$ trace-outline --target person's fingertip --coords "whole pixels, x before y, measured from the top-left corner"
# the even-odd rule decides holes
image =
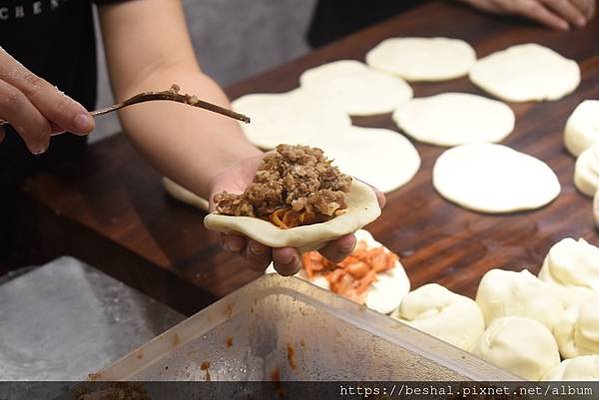
[[[235,236],[231,236],[226,239],[226,244],[229,250],[230,251],[234,253],[239,252],[243,250],[245,246],[245,242],[241,237]]]
[[[73,121],[74,127],[76,131],[73,133],[83,134],[87,134],[93,130],[95,126],[95,122],[92,116],[88,112],[84,112],[76,115]]]
[[[585,18],[581,17],[577,19],[576,22],[577,27],[582,28],[586,27],[587,21]]]
[[[275,268],[280,275],[287,276],[293,275],[298,272],[301,267],[301,262],[299,257],[297,253],[294,249],[288,248],[273,250],[273,257]]]
[[[357,241],[354,235],[352,234],[353,235],[348,235],[342,238],[342,240],[339,245],[339,249],[341,253],[349,254],[353,251],[357,243]]]

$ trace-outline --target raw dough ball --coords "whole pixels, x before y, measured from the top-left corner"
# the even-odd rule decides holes
[[[174,198],[180,201],[188,204],[198,208],[203,211],[209,212],[209,202],[205,199],[198,196],[181,186],[169,179],[165,177],[163,179],[163,185],[166,192]]]
[[[495,319],[508,316],[518,316],[525,317],[539,321],[551,331],[560,318],[564,310],[557,285],[547,282],[543,282],[526,270],[518,272],[496,269],[492,269],[484,275],[479,285],[476,297],[476,301],[480,307],[488,325]]]
[[[393,118],[399,128],[407,134],[420,142],[443,146],[453,146],[470,143],[491,142],[500,142],[514,130],[515,116],[510,107],[501,102],[480,96],[464,93],[445,93],[429,97],[412,99],[401,104],[393,114]]]
[[[324,134],[335,135],[337,128],[351,126],[351,120],[347,114],[333,103],[324,100],[301,89],[297,89],[286,93],[272,94],[250,94],[241,97],[232,102],[232,107],[235,111],[251,116],[251,123],[247,124],[241,122],[240,126],[250,141],[262,149],[271,149],[282,143],[291,144],[305,144],[315,133],[318,127],[318,134]]]
[[[484,329],[484,318],[477,304],[470,298],[454,293],[440,285],[433,283],[422,286],[403,297],[400,308],[393,313],[393,317],[407,323],[415,328],[438,338],[466,351],[470,351],[483,333]]]
[[[599,380],[599,355],[590,355],[586,356],[581,356],[569,359],[563,361],[543,378],[544,380],[559,381],[594,381]]]
[[[463,145],[445,151],[437,160],[433,169],[433,183],[436,190],[445,198],[465,208],[485,213],[505,213],[539,208],[549,203],[559,195],[561,188],[556,175],[544,162],[533,157],[502,145],[484,143]]]
[[[560,363],[560,358],[557,344],[550,331],[540,322],[528,318],[511,316],[495,319],[485,331],[472,351],[473,354],[505,370],[523,378],[531,380],[539,380]]]
[[[378,218],[381,212],[374,190],[369,186],[359,181],[354,178],[347,196],[347,208],[344,213],[325,222],[305,225],[287,229],[281,229],[270,222],[257,218],[245,216],[236,216],[222,215],[214,212],[206,216],[204,220],[205,227],[211,230],[226,233],[239,233],[270,247],[277,248],[290,246],[295,247],[301,252],[317,250],[329,242],[347,234],[352,233]]]
[[[584,151],[589,148],[594,144],[599,142],[599,100],[586,100],[579,104],[568,119],[566,124],[564,133],[565,145],[569,152],[575,156],[579,156]]]
[[[300,85],[315,96],[341,108],[348,114],[357,116],[378,114],[391,112],[402,102],[413,97],[412,88],[403,80],[375,70],[358,61],[348,60],[341,60],[307,70],[300,77]]]
[[[476,60],[475,50],[466,41],[441,37],[429,38],[409,37],[407,38],[391,38],[383,41],[367,53],[366,61],[371,67],[400,76],[409,81],[437,81],[451,79],[466,75]]]
[[[410,291],[410,282],[405,270],[398,259],[394,268],[384,272],[377,274],[377,280],[367,289],[365,305],[369,308],[385,314],[389,314],[394,310],[398,308],[402,299]],[[357,241],[367,241],[369,250],[370,248],[384,247],[384,245],[374,239],[372,235],[366,230],[358,230],[355,234]],[[323,275],[318,275],[310,282],[326,290],[330,290],[330,285],[327,279]],[[295,276],[308,280],[303,267]],[[277,273],[272,264],[267,268],[266,273]],[[385,247],[388,252],[389,250]]]
[[[518,102],[552,100],[559,99],[574,91],[580,83],[580,68],[576,62],[565,58],[551,49],[532,43],[513,46],[501,51],[496,52],[478,60],[471,69],[469,75],[472,82],[489,93],[504,100]]]
[[[545,259],[539,274],[539,278],[544,281],[553,282],[567,287],[589,291],[599,291],[599,248],[587,242],[582,238],[577,241],[571,238],[565,238],[553,246],[548,253]]]
[[[328,137],[324,135],[310,143],[310,145],[321,148],[339,169],[345,173],[353,176],[375,187],[385,193],[392,191],[406,184],[415,176],[421,165],[420,157],[417,150],[409,140],[397,132],[384,129],[368,128],[352,126],[338,131],[338,137]]]
[[[590,148],[584,151],[577,159],[576,164],[574,178],[574,182],[577,188],[583,193],[593,198],[599,187],[599,142]]]
[[[566,310],[561,319],[555,327],[553,332],[558,344],[562,357],[566,359],[584,355],[599,354],[599,295],[593,298],[572,306]]]

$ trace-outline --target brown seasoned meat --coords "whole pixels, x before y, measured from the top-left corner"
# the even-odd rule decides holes
[[[268,154],[264,157],[251,184],[247,187],[243,194],[232,194],[225,192],[215,195],[216,210],[221,214],[239,216],[248,216],[273,220],[280,220],[283,227],[289,227],[327,220],[335,216],[341,210],[347,208],[346,198],[351,182],[351,177],[342,173],[327,160],[321,149],[298,145],[294,146],[282,144],[276,147],[276,151]]]

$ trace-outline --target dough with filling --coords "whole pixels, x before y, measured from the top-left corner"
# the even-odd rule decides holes
[[[428,97],[412,99],[401,104],[394,112],[393,118],[398,127],[404,132],[413,138],[421,142],[442,146],[453,146],[470,143],[493,142],[500,142],[514,130],[515,116],[510,107],[500,101],[488,99],[484,97],[465,93],[444,93]]]
[[[556,325],[553,332],[559,346],[560,352],[563,358],[567,359],[585,355],[599,354],[599,293],[595,297],[572,306],[566,310],[561,319]]]
[[[564,360],[544,377],[543,380],[554,381],[595,381],[599,380],[599,355],[586,355]]]
[[[464,40],[441,37],[426,38],[420,37],[405,37],[403,38],[390,38],[384,40],[368,52],[366,56],[366,62],[372,67],[382,71],[400,76],[409,81],[438,81],[456,78],[466,75],[476,60],[475,50]]]
[[[469,75],[471,81],[485,91],[503,100],[517,102],[557,100],[574,91],[580,83],[580,68],[576,62],[566,58],[549,48],[533,43],[512,46],[506,49],[491,54],[478,60],[471,69]]]
[[[559,294],[559,288],[554,284],[542,281],[525,269],[519,272],[497,269],[492,269],[485,274],[481,280],[476,295],[476,301],[482,311],[487,326],[495,319],[508,316],[518,316],[530,318],[540,322],[551,331],[565,310]]]
[[[385,314],[388,314],[399,307],[402,299],[410,290],[410,281],[403,266],[398,259],[394,268],[390,270],[377,274],[377,280],[369,286],[366,292],[365,305],[369,308]],[[366,230],[361,229],[355,232],[356,241],[365,241],[368,245],[368,249],[382,247],[389,251],[384,245],[374,239],[372,235]],[[323,275],[319,275],[309,282],[330,291],[330,285],[327,279]],[[295,276],[308,280],[308,277],[302,267]],[[272,264],[267,268],[266,273],[277,273]]]
[[[351,119],[346,113],[332,102],[324,100],[301,89],[296,89],[289,92],[273,94],[250,94],[241,97],[232,102],[232,108],[236,111],[251,117],[251,124],[240,123],[241,128],[250,141],[257,146],[264,149],[274,149],[279,143],[298,144],[304,144],[312,138],[318,128],[318,134],[335,135],[337,128],[351,126]]]
[[[583,193],[588,196],[593,197],[599,188],[599,143],[596,144],[584,151],[577,159],[575,167],[574,182],[577,188]]]
[[[402,79],[373,69],[360,62],[352,60],[341,60],[307,70],[301,75],[300,80],[302,88],[321,99],[344,110],[347,114],[355,116],[362,116],[392,112],[399,104],[413,96],[412,88]]]
[[[174,198],[182,202],[193,206],[205,212],[209,212],[209,201],[195,194],[178,184],[168,178],[164,177],[162,181],[166,192]]]
[[[304,252],[319,249],[329,242],[347,234],[352,233],[378,218],[381,212],[374,190],[369,186],[359,181],[354,179],[351,184],[347,199],[347,207],[344,213],[325,222],[299,226],[287,229],[281,229],[270,222],[262,219],[244,216],[234,216],[211,213],[205,217],[204,224],[208,229],[225,233],[236,233],[241,234],[270,247],[277,248],[290,246],[298,248],[300,252]]]
[[[472,353],[486,361],[516,375],[529,380],[539,380],[560,363],[560,357],[557,344],[550,331],[542,324],[535,320],[523,317],[509,316],[495,319],[484,332],[475,346]]]
[[[446,288],[435,283],[431,283],[423,286],[407,294],[403,299],[399,308],[394,312],[392,316],[412,326],[417,329],[436,337],[466,351],[470,351],[483,333],[484,329],[484,318],[476,302],[469,298],[452,292]]]
[[[599,142],[599,100],[586,100],[579,104],[567,120],[564,132],[564,136],[565,146],[570,153],[577,157],[584,151],[589,148],[594,144]]]
[[[485,213],[505,213],[539,208],[549,203],[559,195],[561,188],[557,177],[548,165],[540,160],[502,145],[482,143],[458,146],[445,151],[437,160],[433,169],[433,185],[441,196],[465,208]]]

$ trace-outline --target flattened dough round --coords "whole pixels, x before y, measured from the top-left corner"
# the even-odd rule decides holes
[[[557,344],[550,331],[540,322],[528,318],[511,316],[495,319],[485,331],[472,351],[473,354],[505,370],[523,378],[531,380],[539,380],[560,363],[560,357]]]
[[[193,206],[205,212],[209,212],[209,202],[205,199],[195,194],[171,180],[165,177],[163,179],[163,185],[166,192],[174,198],[180,201]]]
[[[577,157],[584,151],[589,148],[594,144],[599,142],[599,100],[585,100],[577,106],[568,119],[565,127],[564,136],[565,146],[571,154]]]
[[[588,196],[593,197],[599,188],[599,142],[583,152],[578,158],[576,162],[574,178],[574,182],[577,188],[583,193]]]
[[[386,113],[392,112],[400,103],[412,97],[413,92],[410,86],[400,78],[391,76],[382,72],[375,70],[360,62],[352,60],[341,60],[307,70],[300,76],[300,83],[302,87],[317,97],[341,108],[349,115],[362,116]]]
[[[472,299],[452,292],[444,287],[435,283],[431,283],[423,286],[411,292],[404,297],[398,310],[394,312],[392,316],[422,331],[438,338],[466,351],[470,351],[483,333],[485,326],[483,316],[479,307]]]
[[[543,380],[554,381],[595,381],[599,380],[599,355],[586,355],[564,360],[544,377]]]
[[[277,248],[290,246],[298,248],[302,252],[317,250],[330,241],[356,231],[379,217],[381,212],[375,193],[370,186],[353,179],[347,198],[347,206],[346,212],[325,222],[295,227],[288,229],[280,229],[270,222],[257,218],[242,216],[231,216],[212,213],[206,216],[204,220],[205,227],[211,230],[226,233],[239,233],[270,247]]]
[[[504,50],[496,52],[478,60],[471,69],[469,75],[471,81],[485,91],[503,100],[516,102],[557,100],[574,91],[580,83],[580,69],[577,63],[562,56],[551,49],[532,43],[512,46]]]
[[[398,259],[394,268],[378,274],[375,282],[370,285],[366,292],[365,305],[369,308],[385,314],[389,314],[399,306],[403,297],[410,291],[410,281],[403,266]],[[365,241],[368,245],[368,249],[384,247],[387,252],[389,251],[384,245],[374,239],[368,231],[362,229],[355,232],[356,241]],[[324,276],[316,276],[311,283],[330,291],[330,284]],[[295,276],[308,280],[303,267]],[[266,273],[276,273],[272,264],[267,268]]]
[[[369,128],[353,126],[339,131],[337,137],[330,137],[323,135],[309,144],[321,148],[340,170],[370,184],[385,193],[395,190],[409,182],[415,175],[420,168],[421,160],[416,147],[406,138],[397,132],[385,129]]]
[[[317,127],[320,134],[334,134],[337,128],[351,126],[351,120],[349,116],[332,102],[324,100],[301,89],[296,89],[289,92],[276,94],[250,94],[241,97],[232,102],[232,108],[236,111],[250,116],[251,120],[250,124],[240,123],[241,127],[249,140],[257,146],[264,149],[273,149],[280,143],[293,144],[305,144],[313,135]]]
[[[514,130],[515,116],[511,108],[502,102],[475,95],[464,93],[445,93],[429,97],[411,99],[401,104],[393,114],[394,121],[401,130],[413,138],[421,142],[442,146],[453,146],[470,143],[493,142],[500,142]]]
[[[462,40],[440,37],[429,38],[415,37],[407,37],[405,38],[391,38],[383,41],[367,53],[366,61],[371,67],[400,76],[409,81],[438,81],[452,79],[466,75],[476,60],[475,50],[466,42]]]
[[[445,198],[465,208],[485,213],[505,213],[539,208],[549,203],[559,195],[561,188],[557,177],[547,164],[533,157],[502,145],[486,144],[467,144],[447,150],[438,158],[433,169],[433,183],[436,190]]]

